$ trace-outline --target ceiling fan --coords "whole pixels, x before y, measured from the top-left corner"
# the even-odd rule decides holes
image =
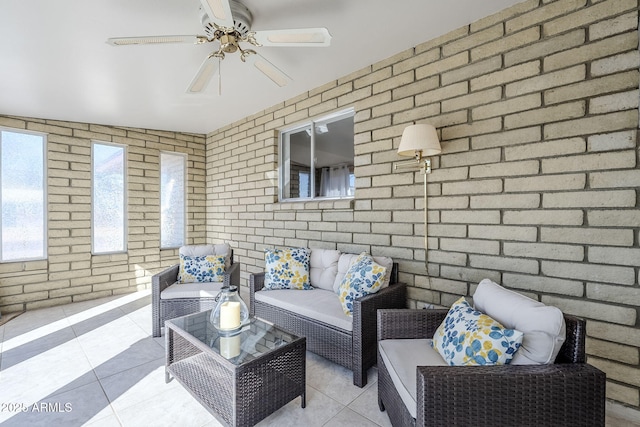
[[[277,85],[283,87],[291,81],[290,77],[254,50],[241,47],[240,43],[247,43],[253,46],[300,47],[325,47],[330,45],[331,36],[326,28],[313,28],[255,31],[251,31],[252,15],[248,8],[236,0],[200,0],[202,14],[201,21],[206,35],[176,35],[109,38],[106,42],[114,46],[178,43],[200,44],[218,42],[218,48],[205,59],[187,89],[187,93],[196,94],[204,91],[226,54],[240,53],[242,62],[251,64]]]

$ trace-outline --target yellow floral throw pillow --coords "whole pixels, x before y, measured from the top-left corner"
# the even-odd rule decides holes
[[[434,334],[432,345],[449,365],[453,366],[462,365],[496,365],[509,364],[522,343],[523,333],[514,329],[506,329],[499,323],[487,315],[473,309],[462,296],[453,304],[444,320]]]
[[[310,253],[308,249],[304,248],[288,248],[284,249],[265,249],[265,276],[263,289],[269,290],[284,289],[308,290],[313,289],[310,283],[309,275],[310,261]]]
[[[349,316],[352,316],[354,301],[360,297],[375,293],[379,291],[383,283],[386,272],[386,268],[381,266],[375,262],[371,256],[363,252],[358,257],[350,267],[347,272],[339,288],[339,297],[344,313]]]
[[[220,282],[224,281],[225,267],[226,256],[222,255],[194,256],[187,256],[180,254],[180,264],[177,282],[182,283],[205,282]]]

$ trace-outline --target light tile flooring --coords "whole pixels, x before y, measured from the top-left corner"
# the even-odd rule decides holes
[[[133,294],[31,311],[17,317],[0,327],[0,425],[5,426],[152,426],[211,427],[221,425],[176,381],[164,384],[164,338],[151,338],[151,312],[149,291]],[[370,369],[368,385],[362,389],[353,386],[351,372],[311,353],[307,353],[307,408],[302,409],[297,398],[261,422],[258,426],[390,426],[389,419],[377,406],[377,371]],[[608,417],[607,426],[634,426],[624,421]]]

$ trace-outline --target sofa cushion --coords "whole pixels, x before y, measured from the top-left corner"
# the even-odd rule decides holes
[[[203,282],[223,282],[225,273],[225,255],[188,256],[180,254],[180,265],[177,280],[180,283]]]
[[[221,255],[225,255],[225,266],[228,268],[231,264],[231,260],[230,256],[231,252],[231,246],[227,243],[223,243],[221,244],[197,245],[188,245],[180,247],[179,252],[180,255],[191,256]]]
[[[524,336],[521,348],[512,360],[511,364],[544,364],[553,363],[566,337],[566,327],[563,314],[558,308],[546,305],[520,294],[506,289],[488,279],[484,279],[479,285],[473,297],[475,306],[479,310],[487,314],[508,328],[513,328],[523,332]]]
[[[160,295],[160,298],[164,300],[183,298],[215,298],[224,284],[220,282],[206,282],[202,283],[194,282],[192,283],[174,283],[163,290]]]
[[[417,385],[417,366],[448,366],[441,356],[431,347],[432,340],[428,339],[392,339],[379,341],[378,346],[382,358],[395,387],[412,417],[416,419],[417,407],[416,401]]]
[[[381,288],[386,271],[386,269],[375,262],[371,256],[363,252],[350,267],[341,284],[339,296],[345,314],[352,316],[353,308],[353,304],[355,300],[364,296],[378,292]]]
[[[340,255],[340,251],[336,250],[322,249],[311,248],[310,261],[310,282],[313,287],[332,291],[338,269],[338,262]]]
[[[305,248],[287,248],[283,249],[265,249],[265,267],[264,290],[288,289],[307,290],[313,289],[309,280],[309,250]]]
[[[522,341],[523,333],[514,329],[505,328],[499,323],[487,315],[475,310],[461,297],[452,305],[445,318],[434,334],[433,341],[434,347],[448,364],[453,366],[486,365],[496,365],[509,364],[514,355],[518,350]]]
[[[353,263],[355,262],[359,255],[356,254],[342,253],[338,261],[338,269],[335,280],[333,285],[333,289],[336,294],[339,294],[340,286],[347,272]],[[389,257],[375,256],[372,258],[376,263],[386,268],[386,272],[381,289],[389,286],[393,264],[393,259]]]
[[[335,293],[322,289],[307,290],[309,291],[300,292],[289,290],[280,290],[258,291],[254,294],[257,301],[272,305],[333,326],[348,331],[352,331],[352,317],[345,315],[339,300]]]

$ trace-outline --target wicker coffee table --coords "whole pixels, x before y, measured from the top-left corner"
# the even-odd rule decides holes
[[[252,426],[295,398],[301,395],[301,406],[305,408],[305,363],[306,339],[291,334],[257,318],[252,318],[239,335],[228,337],[220,336],[209,320],[211,310],[165,321],[166,363],[165,373],[167,383],[173,377],[189,391],[222,424],[234,426]]]

